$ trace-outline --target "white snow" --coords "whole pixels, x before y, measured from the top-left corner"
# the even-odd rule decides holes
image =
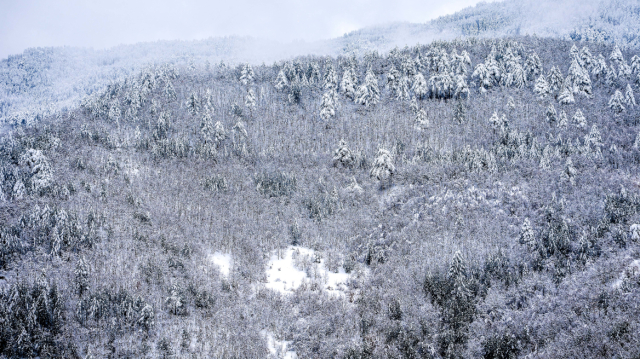
[[[350,275],[346,273],[343,268],[339,268],[337,273],[328,270],[325,266],[324,259],[320,258],[314,250],[308,248],[297,246],[291,246],[272,255],[268,263],[266,272],[267,280],[266,287],[273,290],[286,294],[292,293],[303,284],[308,288],[312,289],[316,288],[326,292],[331,295],[344,296],[347,289],[346,283]]]
[[[229,275],[232,263],[232,258],[230,254],[224,254],[220,252],[214,252],[210,257],[211,262],[215,265],[219,267],[220,272],[225,278]]]
[[[613,288],[621,288],[625,280],[634,278],[640,276],[640,258],[630,263],[621,274],[619,278],[612,284]]]
[[[279,341],[275,339],[272,333],[262,330],[261,334],[266,338],[267,342],[268,349],[270,353],[269,358],[295,359],[298,359],[297,354],[293,351],[288,351],[287,348],[290,342],[288,341]]]

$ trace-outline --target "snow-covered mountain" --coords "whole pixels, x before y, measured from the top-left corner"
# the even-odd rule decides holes
[[[272,62],[302,55],[336,55],[355,52],[361,55],[370,51],[385,52],[397,46],[401,47],[466,37],[495,37],[531,35],[568,39],[577,41],[616,42],[623,48],[640,46],[640,0],[592,0],[588,1],[570,0],[557,1],[547,0],[508,0],[503,2],[483,3],[423,24],[395,23],[361,29],[337,38],[323,41],[286,43],[252,38],[228,37],[194,41],[162,41],[119,46],[106,50],[96,50],[64,47],[29,49],[22,53],[0,61],[0,122],[24,122],[57,109],[76,106],[81,98],[117,79],[136,73],[149,64],[178,63],[204,66],[222,61],[233,64],[247,62],[255,64]]]

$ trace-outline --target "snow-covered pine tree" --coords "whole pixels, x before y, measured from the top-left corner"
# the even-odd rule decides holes
[[[511,70],[507,76],[507,86],[513,87],[520,88],[524,87],[526,83],[526,76],[525,72],[523,68],[520,64],[516,62],[511,66]]]
[[[535,82],[534,91],[540,99],[544,99],[546,97],[551,94],[551,89],[544,75],[542,73]]]
[[[455,87],[454,96],[456,98],[461,98],[465,99],[469,96],[470,90],[466,81],[465,76],[466,75],[460,74],[456,76],[456,83]]]
[[[588,73],[579,63],[575,58],[572,62],[569,70],[568,81],[564,81],[566,86],[570,86],[573,93],[582,93],[583,95],[590,96],[592,95],[591,81]]]
[[[527,80],[531,81],[541,74],[543,69],[542,68],[542,64],[540,59],[536,52],[532,52],[526,59],[524,68],[527,75]]]
[[[516,107],[514,99],[511,95],[510,97],[509,95],[508,100],[506,105],[507,111],[512,112]]]
[[[412,90],[417,98],[422,100],[428,94],[429,90],[427,83],[422,73],[417,73],[413,78]]]
[[[341,85],[342,90],[345,96],[350,99],[355,99],[355,94],[356,90],[355,87],[356,85],[353,80],[352,70],[350,68],[346,68],[343,74]]]
[[[248,89],[247,93],[245,97],[245,106],[249,109],[252,114],[256,106],[256,97],[254,92],[252,88]]]
[[[358,91],[356,95],[356,102],[367,107],[374,106],[379,102],[379,98],[380,94],[378,85],[378,81],[376,76],[370,68],[366,74],[364,84],[358,88]]]
[[[17,179],[12,189],[12,196],[14,200],[22,200],[25,196],[27,192],[26,193],[26,188],[22,180],[21,179]]]
[[[618,69],[618,76],[620,79],[629,80],[631,79],[633,73],[632,68],[628,65],[626,61],[623,61],[619,64]]]
[[[591,69],[591,73],[598,79],[599,79],[605,76],[607,68],[606,60],[602,54],[599,54],[597,58],[594,58],[594,60]]]
[[[89,275],[88,266],[83,255],[79,260],[74,271],[75,277],[75,287],[77,294],[81,297],[87,290],[89,286]]]
[[[631,64],[630,66],[633,74],[640,74],[640,56],[636,55],[634,55],[631,59]]]
[[[618,46],[619,45],[615,45],[613,50],[608,59],[614,63],[620,63],[624,61],[624,59],[620,49]]]
[[[457,295],[462,295],[468,292],[466,287],[465,289],[467,272],[466,264],[464,260],[460,251],[456,251],[453,258],[449,268],[449,274],[450,278],[454,281],[455,288],[454,289]]]
[[[586,119],[580,109],[577,109],[572,119],[573,124],[577,126],[575,127],[582,128],[586,127],[587,124]]]
[[[320,117],[325,121],[329,120],[331,117],[335,116],[335,107],[333,101],[333,97],[330,91],[326,91],[323,95],[322,100],[320,113]]]
[[[616,115],[618,115],[624,111],[625,109],[624,105],[625,101],[625,98],[622,93],[618,90],[617,89],[610,99],[608,103],[609,108],[613,110]]]
[[[577,175],[577,171],[573,165],[573,163],[571,159],[571,157],[568,157],[565,164],[562,175],[563,180],[568,181],[572,186],[575,185],[575,180]]]
[[[420,110],[416,111],[415,120],[416,128],[421,129],[427,129],[429,125],[429,121],[427,117],[427,115],[424,109],[418,109]]]
[[[253,83],[254,79],[254,72],[251,65],[249,63],[245,63],[242,67],[241,72],[240,81],[244,86],[249,85]]]
[[[494,130],[495,131],[504,131],[508,125],[508,122],[505,115],[499,116],[495,111],[489,120],[490,124]]]
[[[30,181],[33,192],[37,192],[49,186],[53,183],[53,171],[48,160],[41,150],[34,149],[30,149],[20,156],[19,163],[22,166],[26,166],[30,169],[31,177]]]
[[[219,121],[217,121],[214,126],[213,135],[213,139],[218,145],[227,138],[227,134],[222,123]]]
[[[554,93],[560,90],[562,87],[564,80],[563,76],[561,72],[557,67],[553,66],[548,75],[547,78],[551,92]]]
[[[165,83],[164,94],[168,100],[173,101],[177,99],[177,95],[175,90],[170,80],[166,80]]]
[[[278,91],[282,91],[284,89],[288,86],[288,82],[287,77],[283,69],[281,69],[278,74],[274,86]]]
[[[394,65],[392,64],[387,75],[387,86],[388,90],[392,97],[393,96],[397,96],[399,83],[400,79],[400,72],[396,69]]]
[[[346,168],[352,168],[355,163],[355,156],[352,152],[348,147],[346,141],[340,140],[338,147],[334,152],[332,160],[334,167],[340,166]]]
[[[535,233],[528,218],[525,218],[521,227],[519,238],[519,243],[527,246],[531,251],[536,247]]]
[[[634,107],[636,104],[635,96],[632,88],[630,84],[627,84],[625,94],[625,103],[630,107]]]
[[[545,115],[547,120],[550,124],[554,124],[557,120],[557,113],[553,104],[551,104],[547,107]]]
[[[465,102],[462,98],[459,98],[456,102],[456,104],[454,108],[454,121],[460,124],[464,123],[466,121],[467,113]]]
[[[334,68],[331,62],[327,61],[325,73],[323,80],[323,86],[325,90],[330,90],[337,91],[338,77]]]
[[[558,126],[560,128],[566,128],[568,124],[568,119],[566,114],[564,110],[562,110],[559,117]]]
[[[378,150],[377,156],[373,164],[373,166],[370,172],[370,176],[375,178],[381,182],[381,186],[385,187],[384,181],[385,182],[390,185],[392,178],[395,173],[395,167],[393,163],[393,158],[391,154],[388,150],[382,148]]]
[[[564,105],[576,103],[574,98],[573,93],[570,89],[569,86],[563,86],[563,87],[559,94],[558,95],[558,101],[559,103]]]
[[[573,44],[570,50],[570,58],[576,60],[576,61],[580,61],[580,57],[579,55],[580,53],[576,45],[574,44]]]
[[[417,101],[415,97],[416,96],[411,96],[410,103],[410,109],[415,115],[419,109]]]
[[[196,93],[192,92],[189,97],[187,101],[187,107],[189,111],[192,115],[197,115],[200,110],[200,101]]]
[[[396,99],[397,99],[401,101],[408,101],[410,97],[409,88],[409,78],[406,76],[402,76],[398,84],[398,87],[396,95]]]
[[[612,66],[605,68],[604,79],[605,77],[605,83],[610,87],[616,87],[618,83],[618,77],[616,72]]]
[[[314,61],[312,61],[309,65],[307,72],[307,76],[309,83],[313,85],[319,83],[320,79],[320,70],[318,64]]]
[[[580,61],[583,67],[587,68],[585,69],[589,69],[593,66],[594,60],[594,59],[589,49],[585,46],[581,49],[579,56]]]
[[[486,92],[488,89],[492,87],[493,83],[491,75],[489,71],[484,63],[481,63],[476,66],[474,71],[471,76],[478,79],[478,85],[482,93]]]

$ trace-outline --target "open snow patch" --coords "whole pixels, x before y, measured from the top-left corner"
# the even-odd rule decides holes
[[[332,295],[344,296],[345,292],[347,288],[346,284],[350,276],[341,266],[337,273],[328,270],[325,266],[324,260],[313,250],[308,248],[297,246],[291,246],[284,250],[279,250],[276,254],[272,255],[267,265],[266,275],[267,279],[266,287],[273,290],[286,294],[291,293],[303,285],[311,289],[320,289]]]
[[[263,330],[261,333],[267,340],[267,346],[270,354],[269,358],[295,359],[299,358],[295,352],[296,351],[287,350],[287,346],[291,343],[288,341],[279,341],[275,339],[272,333]]]
[[[226,277],[229,275],[232,263],[232,259],[230,254],[224,254],[220,252],[214,252],[210,257],[211,262],[218,267],[221,274]]]

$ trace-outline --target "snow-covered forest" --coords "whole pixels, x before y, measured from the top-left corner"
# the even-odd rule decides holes
[[[184,55],[178,42],[121,48],[121,56],[76,49],[35,49],[3,61],[3,127],[0,136],[0,358],[550,358],[635,358],[640,356],[640,175],[640,52],[632,41],[617,43],[603,39],[514,36],[468,37],[376,50],[363,47],[293,54],[261,64],[244,59],[260,44],[248,39],[242,48],[219,39],[220,47]],[[474,11],[511,4],[479,4]],[[454,18],[441,18],[433,23],[453,23]]]

